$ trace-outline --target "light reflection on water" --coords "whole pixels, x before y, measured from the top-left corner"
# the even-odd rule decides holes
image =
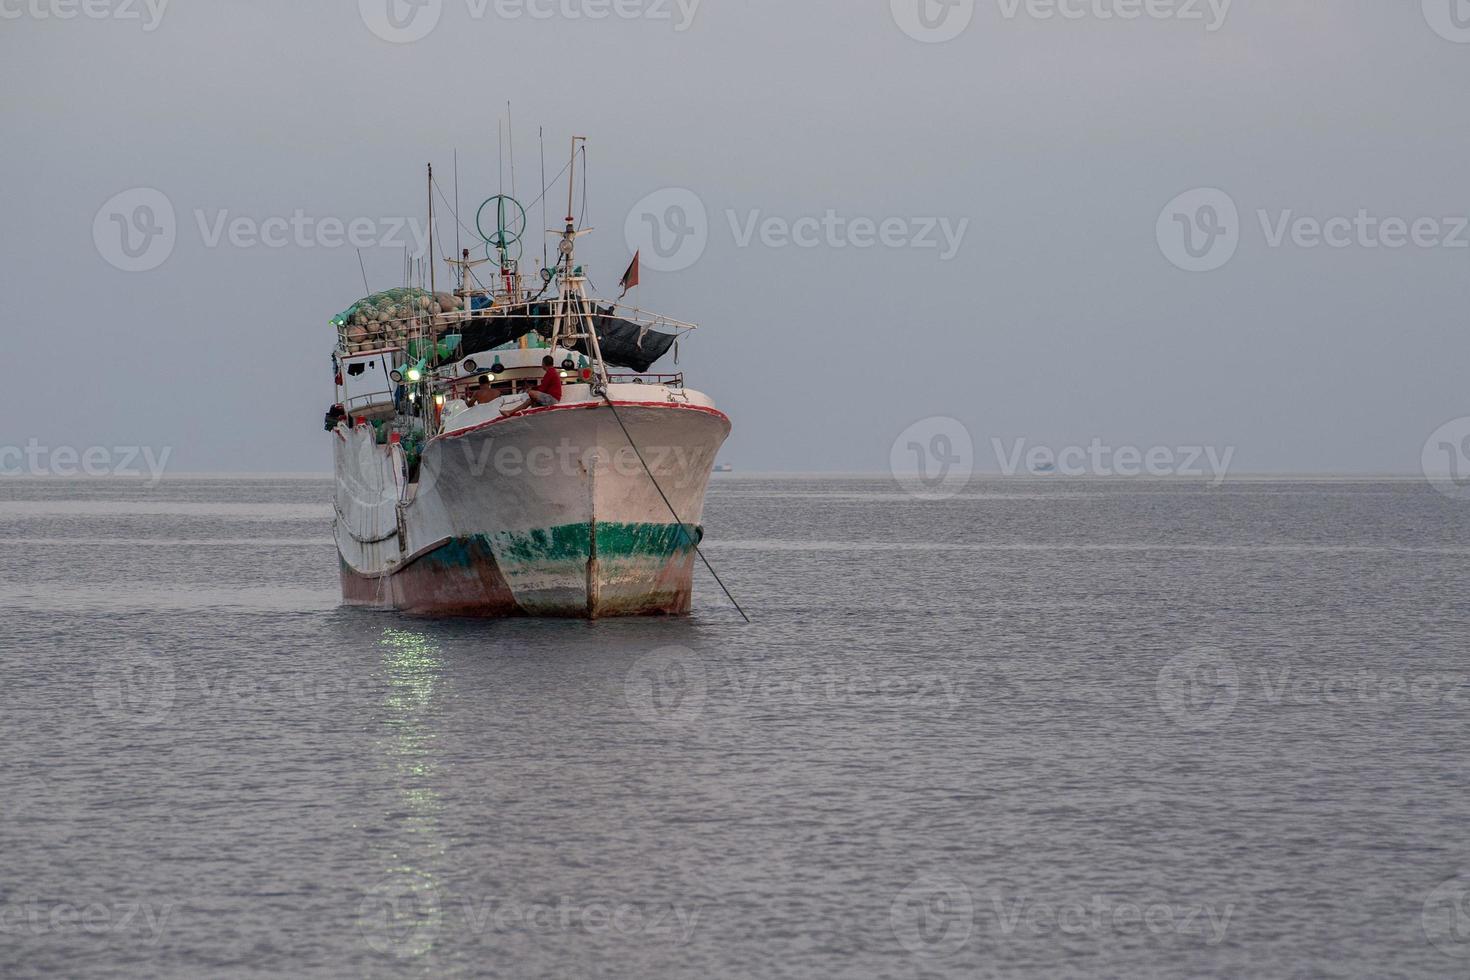
[[[387,686],[383,695],[384,733],[377,741],[379,757],[401,805],[383,814],[383,822],[392,828],[388,838],[377,845],[383,878],[370,889],[359,910],[359,925],[366,942],[373,950],[402,960],[423,957],[431,951],[442,922],[442,870],[447,848],[442,825],[444,804],[434,785],[440,774],[436,720],[445,680],[441,652],[430,633],[406,629],[384,628],[379,643]]]

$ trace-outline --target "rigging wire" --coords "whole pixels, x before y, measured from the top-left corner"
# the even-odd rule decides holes
[[[581,147],[582,165],[583,200],[578,224],[580,228],[587,228],[586,215],[588,205],[587,186],[587,166],[586,145],[584,142]]]
[[[462,254],[460,232],[462,224],[460,220],[458,168],[457,161],[457,147],[454,151],[454,205],[452,211],[456,222],[455,241],[456,245],[455,254],[457,260]],[[462,290],[465,286],[463,270],[461,269],[460,284]]]
[[[363,260],[361,247],[356,250],[359,261],[360,269],[362,273],[365,290],[365,295],[371,295],[372,291],[368,283],[368,278],[365,269],[365,265]]]
[[[601,392],[630,445],[639,459],[652,482],[680,529],[680,533],[689,537],[697,554],[723,591],[747,624],[752,621],[726,586],[705,555],[699,545],[685,529],[685,525],[659,484],[627,428],[605,388]]]
[[[569,163],[562,168],[552,179],[550,183],[543,183],[543,188],[541,194],[526,207],[527,211],[535,207],[537,203],[544,203],[547,191],[557,182],[562,175],[566,173],[571,164],[569,159]],[[447,201],[444,195],[442,188],[440,188],[436,179],[434,183],[436,189],[439,193],[442,199]],[[456,219],[465,230],[467,232],[474,232],[466,225],[456,216]],[[475,232],[475,237],[480,238],[479,234]]]
[[[443,242],[441,237],[442,233],[442,228],[435,227],[434,237],[439,243],[440,252],[446,254],[443,246]],[[458,253],[455,254],[458,258]],[[441,198],[443,196],[441,191]],[[457,216],[456,217],[456,221],[458,221]],[[432,242],[431,244],[431,251],[432,249]],[[433,260],[431,256],[431,263]]]

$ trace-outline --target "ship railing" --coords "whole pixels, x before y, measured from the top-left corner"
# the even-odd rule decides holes
[[[664,374],[609,373],[609,379],[610,383],[625,384],[638,384],[661,385],[679,388],[684,387],[684,375],[680,373]]]
[[[370,325],[343,324],[339,328],[339,349],[344,353],[357,353],[389,345],[400,345],[408,340],[431,334],[439,336],[453,331],[455,327],[468,320],[489,319],[513,314],[514,307],[494,307],[469,313],[460,312],[436,314],[429,318],[418,316],[378,322]],[[696,330],[697,325],[616,302],[599,304],[599,309],[612,311],[613,315],[651,328],[660,328],[671,333]]]
[[[609,373],[609,382],[616,384],[663,385],[683,389],[685,382],[683,373],[654,373],[642,374],[631,372]],[[449,398],[462,397],[464,393],[478,384],[478,377],[471,375],[460,378],[446,379],[436,379],[438,390]],[[528,375],[524,377],[513,379],[513,383],[520,384],[534,383],[539,380],[539,375]],[[566,384],[581,383],[581,378],[573,377],[566,380]]]
[[[685,331],[698,329],[696,324],[680,321],[664,315],[647,311],[615,301],[609,304],[601,304],[602,308],[612,310],[615,315],[621,318],[647,325],[665,327],[675,331]]]
[[[388,345],[401,346],[410,340],[429,337],[430,332],[437,338],[452,333],[469,320],[478,320],[510,315],[508,307],[475,311],[470,314],[459,312],[433,315],[431,324],[422,317],[413,317],[377,322],[370,325],[345,324],[339,327],[339,350],[345,353],[356,353]]]
[[[402,346],[406,341],[428,336],[431,332],[438,336],[461,320],[461,314],[434,314],[432,325],[422,317],[414,317],[378,322],[368,325],[345,324],[338,327],[339,349],[347,353],[354,353],[386,346]]]

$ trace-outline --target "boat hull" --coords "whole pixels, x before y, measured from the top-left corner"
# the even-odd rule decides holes
[[[480,410],[426,445],[417,481],[409,484],[400,446],[376,446],[370,428],[337,429],[337,536],[344,602],[421,615],[495,617],[522,615],[594,618],[609,616],[684,614],[691,608],[693,571],[707,485],[718,452],[730,430],[728,418],[711,407],[687,401],[617,402],[616,413],[605,403],[589,402],[544,408],[505,420]]]

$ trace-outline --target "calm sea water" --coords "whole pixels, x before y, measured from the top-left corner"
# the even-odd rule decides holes
[[[797,977],[1466,977],[1470,965],[1470,508],[1414,483],[1151,483],[982,481],[948,502],[915,501],[886,480],[758,479],[718,478],[710,497],[708,554],[755,621],[745,626],[702,571],[694,615],[675,621],[434,622],[339,608],[327,481],[0,482],[0,976],[139,975]]]

